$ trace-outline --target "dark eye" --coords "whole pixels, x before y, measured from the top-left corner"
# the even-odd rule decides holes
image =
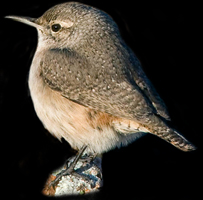
[[[59,24],[53,24],[51,27],[52,31],[57,32],[61,29],[61,25]]]

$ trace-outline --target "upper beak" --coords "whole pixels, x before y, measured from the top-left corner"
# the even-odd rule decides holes
[[[5,18],[11,19],[16,21],[21,22],[28,25],[32,26],[38,29],[39,28],[43,28],[38,24],[36,23],[36,19],[34,18],[26,17],[12,16],[6,16]]]

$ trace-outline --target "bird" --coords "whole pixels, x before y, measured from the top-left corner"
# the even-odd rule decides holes
[[[165,104],[143,70],[140,62],[132,50],[126,43],[120,34],[119,27],[110,15],[100,9],[84,4],[76,2],[65,2],[67,3],[58,4],[47,10],[41,17],[37,18],[10,16],[6,17],[27,24],[36,28],[38,32],[38,45],[30,68],[28,83],[33,104],[38,117],[49,132],[61,141],[63,137],[70,145],[74,149],[80,152],[86,151],[98,154],[102,154],[118,147],[126,146],[147,133],[155,135],[183,151],[187,152],[197,149],[194,145],[186,139],[183,135],[173,128],[169,126],[170,117]]]

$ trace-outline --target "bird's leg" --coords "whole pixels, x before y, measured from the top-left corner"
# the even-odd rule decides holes
[[[84,169],[80,168],[81,171],[84,171],[93,167],[98,171],[100,176],[99,177],[101,180],[102,178],[102,174],[101,169],[97,164],[98,162],[97,153],[94,153],[90,155],[86,155],[84,156],[79,159],[81,162],[86,163],[84,168],[82,168]],[[99,162],[101,165],[100,161]]]
[[[90,181],[89,178],[81,174],[77,173],[74,169],[77,163],[81,157],[87,147],[87,146],[84,145],[79,151],[78,153],[71,164],[70,165],[69,167],[67,164],[67,169],[63,170],[58,174],[56,175],[56,179],[50,183],[50,186],[52,186],[56,184],[62,177],[67,175],[71,175],[81,178],[85,180]]]
[[[69,171],[66,171],[72,173],[73,172],[76,165],[79,159],[81,159],[82,155],[87,147],[87,146],[84,145],[79,151],[74,160],[68,168],[67,166],[67,170]]]
[[[93,153],[93,154],[81,156],[79,160],[88,164],[92,163],[96,157],[97,155],[97,153]]]
[[[80,162],[85,163],[85,169],[88,169],[92,167],[93,165],[96,169],[100,169],[99,168],[94,162],[95,159],[97,155],[97,153],[93,153],[89,155],[81,155],[78,160],[78,161],[82,161]],[[74,157],[70,157],[67,161],[66,164],[68,167],[68,163],[73,161],[71,160],[74,160],[75,162],[76,156],[72,156]],[[83,169],[82,171],[84,171]]]

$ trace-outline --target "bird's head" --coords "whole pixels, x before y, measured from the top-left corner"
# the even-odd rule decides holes
[[[89,46],[94,45],[99,43],[102,44],[111,38],[114,39],[118,36],[119,32],[117,29],[117,26],[110,16],[104,12],[90,6],[79,3],[73,2],[70,2],[61,4],[55,6],[46,11],[42,16],[36,19],[35,18],[12,16],[5,17],[27,24],[36,28],[38,32],[39,38],[38,44],[39,48],[62,48],[79,48],[83,45]]]

